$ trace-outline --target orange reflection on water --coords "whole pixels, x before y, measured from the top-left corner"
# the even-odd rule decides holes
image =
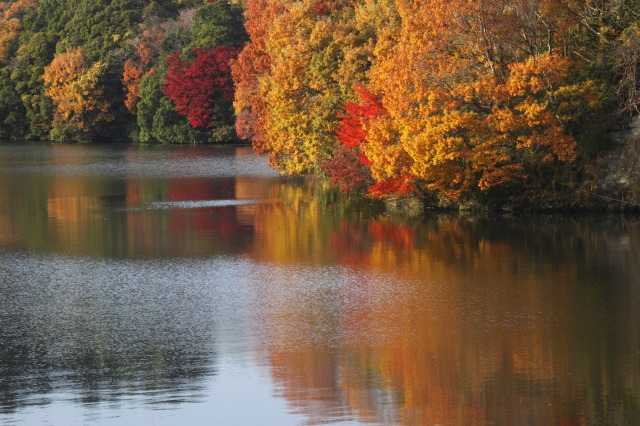
[[[97,239],[97,235],[92,235],[91,230],[102,224],[102,217],[98,210],[103,206],[100,197],[104,188],[97,179],[80,179],[63,175],[47,181],[46,204],[47,217],[49,221],[48,232],[48,240],[60,246],[71,250],[88,245],[96,245],[90,240]],[[85,157],[77,154],[75,147],[63,145],[53,145],[50,150],[49,163],[54,166],[67,167],[75,167],[83,165]]]
[[[339,416],[366,422],[418,425],[531,424],[602,424],[602,407],[616,407],[604,416],[624,416],[626,399],[640,403],[640,384],[637,361],[622,367],[634,375],[620,378],[617,353],[635,354],[637,350],[625,339],[612,341],[608,306],[602,304],[612,290],[585,283],[584,263],[595,265],[593,272],[597,274],[598,245],[583,245],[603,236],[567,223],[537,225],[506,221],[491,225],[491,221],[443,216],[408,222],[385,216],[327,227],[332,238],[324,239],[320,224],[311,225],[313,204],[298,204],[289,217],[286,208],[255,219],[267,222],[257,228],[272,235],[258,234],[271,249],[259,245],[259,259],[294,265],[332,261],[349,267],[338,271],[358,277],[346,283],[344,277],[327,278],[335,287],[302,290],[307,270],[296,273],[284,268],[263,288],[271,309],[265,338],[266,358],[281,392],[295,410],[309,414],[311,423],[322,423]],[[617,308],[619,326],[631,331],[640,325],[638,305]],[[280,240],[278,230],[288,223],[301,230],[306,238],[288,235]],[[594,394],[594,390],[610,385],[615,380],[621,393],[613,395]],[[639,249],[636,245],[623,253],[621,261],[632,262]],[[635,224],[630,240],[640,241],[640,228]],[[634,280],[628,275],[621,277],[625,283]]]

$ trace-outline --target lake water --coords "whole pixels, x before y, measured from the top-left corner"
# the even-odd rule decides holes
[[[621,216],[483,216],[427,213],[422,219],[408,219],[387,214],[370,202],[340,196],[325,183],[308,179],[280,177],[246,147],[169,147],[0,144],[0,425],[357,425],[640,425],[640,220]]]

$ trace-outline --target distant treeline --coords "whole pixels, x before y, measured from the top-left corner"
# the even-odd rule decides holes
[[[258,153],[268,155],[273,167],[287,174],[323,173],[344,191],[363,191],[373,196],[419,196],[436,204],[502,201],[548,203],[590,185],[587,166],[607,147],[606,134],[637,115],[640,102],[640,0],[246,0],[242,2],[178,0],[23,0],[0,3],[0,137],[62,141],[129,140],[145,143],[196,143],[250,140]]]

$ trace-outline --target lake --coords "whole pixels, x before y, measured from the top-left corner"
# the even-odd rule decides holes
[[[385,212],[378,203],[340,195],[323,180],[279,176],[247,147],[95,146],[0,143],[0,425],[319,425],[640,425],[640,219],[613,215],[479,215],[427,212],[422,218],[405,218]]]

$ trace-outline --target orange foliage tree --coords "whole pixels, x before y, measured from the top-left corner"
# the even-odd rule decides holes
[[[98,86],[99,78],[105,67],[103,63],[97,62],[91,66],[88,65],[80,48],[71,48],[64,53],[57,55],[49,65],[45,68],[43,77],[46,88],[45,94],[52,99],[55,107],[51,138],[55,140],[70,140],[85,141],[91,137],[90,130],[96,122],[112,120],[112,116],[109,111],[109,104],[102,99],[102,91]]]
[[[245,4],[245,27],[250,39],[232,66],[232,74],[236,89],[234,103],[234,109],[237,117],[236,122],[236,130],[239,137],[243,139],[251,140],[255,151],[262,155],[268,152],[267,144],[264,138],[264,124],[267,119],[267,108],[259,90],[259,79],[269,70],[270,64],[269,53],[266,46],[266,42],[271,22],[284,11],[284,4],[278,1],[270,0],[247,0]]]
[[[131,59],[127,59],[124,63],[122,80],[126,90],[125,105],[131,113],[135,113],[138,100],[140,99],[140,91],[139,93],[140,82],[144,74],[144,72],[139,65],[137,65],[135,61]]]
[[[594,106],[599,101],[597,87],[594,81],[572,79],[578,63],[564,54],[568,25],[560,14],[554,14],[553,0],[500,0],[481,2],[462,0],[446,1],[442,0],[420,1],[400,0],[395,3],[401,18],[401,25],[385,30],[398,43],[378,48],[370,75],[369,89],[379,96],[390,117],[390,121],[373,128],[361,148],[371,163],[372,174],[379,182],[406,174],[423,188],[448,201],[457,201],[477,191],[512,187],[533,182],[538,185],[548,185],[549,171],[575,160],[576,141],[563,127],[574,118],[575,110],[585,105]]]
[[[240,75],[235,106],[239,117],[238,126],[244,125],[243,116],[250,119],[254,147],[262,154],[268,154],[272,166],[284,173],[295,174],[318,171],[337,146],[333,129],[338,122],[337,115],[341,110],[341,104],[353,94],[352,87],[355,82],[364,80],[376,35],[367,25],[360,25],[353,2],[345,0],[327,1],[306,0],[298,2],[281,2],[271,21],[263,28],[264,32],[259,44],[252,42],[239,58],[234,77],[238,82],[238,73],[249,74],[256,63],[262,71],[247,79]],[[252,52],[252,45],[258,50]]]
[[[344,192],[352,191],[367,186],[369,194],[375,196],[382,196],[390,194],[405,195],[410,195],[416,190],[415,186],[406,173],[394,173],[392,176],[380,179],[377,183],[373,181],[370,168],[371,162],[363,152],[363,146],[369,139],[369,132],[389,119],[388,113],[378,98],[371,93],[363,85],[359,84],[353,88],[359,98],[359,102],[348,101],[344,105],[344,113],[338,114],[339,123],[335,133],[340,145],[338,149],[334,150],[332,157],[322,164],[323,169],[331,178],[332,184],[336,185]]]
[[[130,112],[135,114],[137,110],[137,104],[140,99],[140,84],[142,79],[154,73],[155,69],[154,65],[160,56],[162,42],[166,37],[166,33],[169,28],[169,24],[154,22],[150,24],[144,23],[140,25],[140,33],[132,42],[136,54],[124,61],[122,81],[126,91],[125,105]]]

